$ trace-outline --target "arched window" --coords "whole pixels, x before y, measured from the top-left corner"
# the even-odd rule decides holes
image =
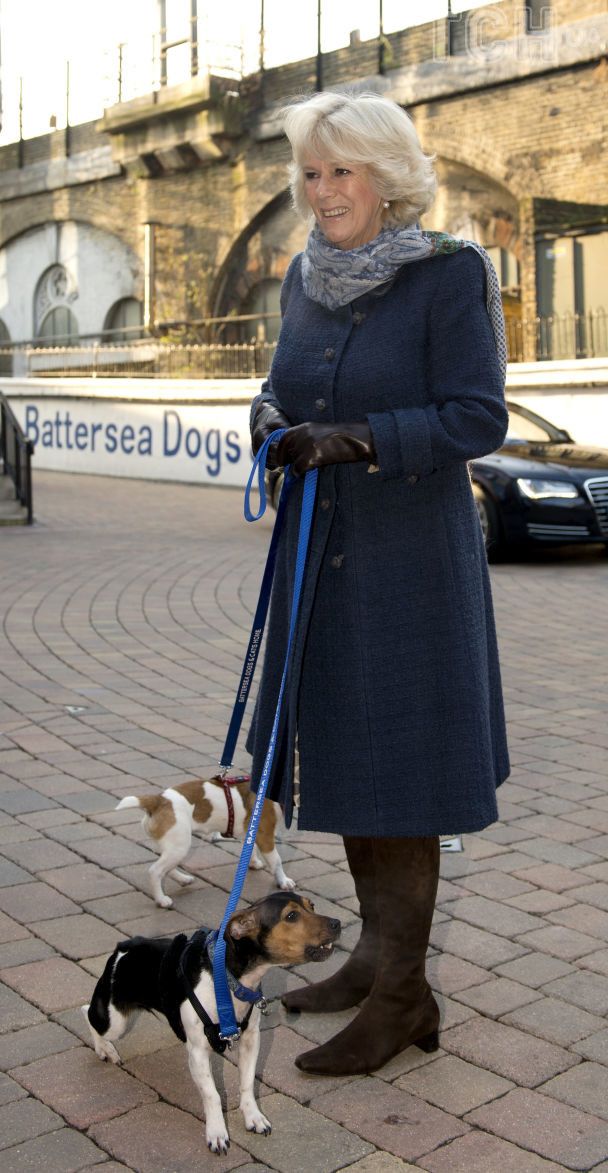
[[[252,287],[240,310],[241,314],[280,314],[280,297],[281,281],[275,278],[266,278]],[[261,317],[242,324],[242,341],[248,341],[255,339],[262,341],[274,342],[278,337],[280,326],[280,316],[274,317]]]
[[[79,332],[77,320],[71,310],[64,306],[59,306],[50,310],[43,319],[39,328],[37,336],[38,340],[49,346],[55,345],[62,346],[74,345],[78,339]]]
[[[122,341],[131,340],[142,337],[143,309],[141,302],[134,298],[123,298],[116,302],[109,310],[104,323],[104,341]]]
[[[0,375],[8,376],[12,375],[13,369],[13,356],[9,350],[0,349]],[[3,320],[0,318],[0,344],[10,344],[11,341],[9,332]]]

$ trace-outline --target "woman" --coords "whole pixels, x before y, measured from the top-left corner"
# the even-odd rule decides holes
[[[290,464],[296,475],[278,555],[264,668],[249,741],[255,784],[260,778],[278,692],[291,598],[303,475],[309,468],[320,468],[314,522],[291,671],[269,792],[292,818],[294,747],[298,739],[300,778],[298,827],[342,834],[361,909],[363,933],[344,968],[326,981],[285,995],[287,1008],[318,1012],[347,1008],[367,999],[356,1018],[330,1042],[298,1057],[297,1066],[310,1073],[345,1074],[373,1071],[413,1042],[430,1051],[438,1046],[439,1010],[425,977],[425,960],[438,880],[440,834],[478,831],[497,819],[495,791],[509,773],[497,649],[485,552],[466,461],[498,449],[506,433],[504,329],[497,278],[483,248],[419,228],[417,217],[429,207],[436,187],[430,159],[423,154],[411,121],[397,104],[378,96],[323,93],[287,109],[284,127],[293,149],[292,190],[296,209],[315,220],[305,251],[291,262],[282,290],[282,328],[269,380],[251,407],[254,451],[279,426],[289,429],[271,450],[279,467]]]

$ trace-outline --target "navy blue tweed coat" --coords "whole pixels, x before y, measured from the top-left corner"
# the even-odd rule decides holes
[[[291,263],[282,290],[283,321],[276,355],[261,397],[277,404],[294,425],[306,421],[370,421],[380,472],[370,473],[365,462],[321,468],[311,544],[291,672],[269,793],[284,805],[288,824],[292,814],[294,745],[297,731],[300,760],[299,828],[359,836],[417,836],[478,831],[497,819],[496,788],[510,773],[498,658],[486,556],[466,462],[500,447],[507,429],[504,389],[486,303],[484,262],[472,248],[404,265],[391,285],[330,312],[304,295],[299,255]],[[293,488],[279,550],[262,677],[248,741],[254,788],[259,782],[274,714],[286,642],[302,489],[301,480]]]

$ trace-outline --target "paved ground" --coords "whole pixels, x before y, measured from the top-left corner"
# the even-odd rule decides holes
[[[79,1004],[87,999],[106,956],[122,935],[192,929],[201,921],[219,920],[234,867],[235,845],[211,846],[201,840],[190,861],[201,880],[176,894],[174,911],[157,911],[147,893],[148,850],[135,812],[112,810],[118,797],[206,774],[219,758],[271,524],[245,525],[238,492],[38,473],[36,481],[37,526],[2,531],[0,573],[0,926],[1,1070],[0,1147],[3,1173],[130,1169],[148,1173],[221,1169],[381,1173],[416,1167],[439,1173],[537,1173],[563,1169],[608,1171],[608,754],[606,629],[608,562],[600,551],[530,559],[492,569],[510,728],[513,774],[501,793],[501,821],[481,835],[466,837],[464,855],[445,857],[428,970],[443,1007],[442,1048],[432,1057],[411,1048],[371,1078],[323,1080],[304,1076],[293,1066],[294,1054],[329,1035],[349,1015],[286,1017],[275,998],[285,986],[312,976],[275,971],[267,985],[274,1001],[259,1060],[260,1093],[275,1127],[271,1139],[245,1133],[236,1108],[235,1065],[216,1061],[227,1104],[233,1144],[228,1159],[208,1155],[184,1049],[159,1020],[142,1018],[122,1046],[123,1068],[104,1066],[86,1044]],[[342,918],[345,949],[357,938],[356,904],[339,842],[333,836],[285,835],[282,851],[290,872],[321,909]],[[258,872],[247,881],[250,898],[269,890],[270,877]]]

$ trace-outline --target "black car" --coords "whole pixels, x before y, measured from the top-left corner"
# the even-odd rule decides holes
[[[603,543],[608,549],[608,450],[576,444],[568,433],[520,405],[508,401],[509,425],[506,441],[496,453],[472,461],[470,466],[475,496],[489,557],[497,558],[509,547],[529,545],[558,545],[580,543]]]
[[[608,550],[608,450],[576,444],[567,432],[518,404],[508,401],[509,425],[506,441],[496,453],[471,461],[470,466],[473,488],[489,558],[495,561],[511,547],[559,545],[578,543],[603,543]],[[267,486],[276,509],[282,481],[282,469],[267,474]]]

